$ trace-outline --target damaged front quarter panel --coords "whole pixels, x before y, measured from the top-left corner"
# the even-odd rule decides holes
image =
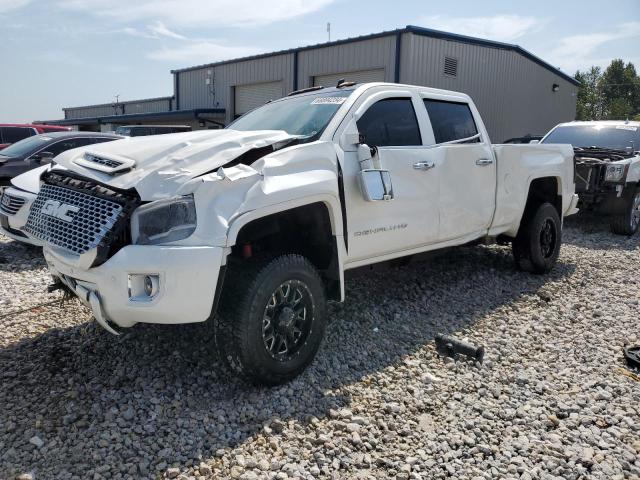
[[[198,221],[197,231],[181,244],[208,244],[218,246],[232,246],[241,226],[258,217],[313,202],[322,201],[328,206],[335,235],[343,235],[337,177],[338,168],[335,147],[331,142],[316,142],[291,146],[262,157],[250,165],[238,164],[231,167],[222,166],[216,171],[191,180],[180,189],[180,195],[193,194],[198,208],[198,218],[207,215],[207,221]]]

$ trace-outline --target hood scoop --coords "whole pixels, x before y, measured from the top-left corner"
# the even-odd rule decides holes
[[[112,154],[105,155],[104,153],[97,154],[89,152],[85,152],[82,156],[73,160],[77,164],[84,167],[111,175],[127,172],[135,166],[135,161],[129,158]]]

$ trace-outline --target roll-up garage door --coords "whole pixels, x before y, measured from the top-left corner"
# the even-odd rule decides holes
[[[274,82],[235,86],[235,115],[241,115],[255,108],[264,104],[270,100],[274,100],[280,98],[284,95],[282,81]]]
[[[332,87],[336,85],[338,81],[343,78],[347,81],[351,81],[359,83],[374,82],[379,82],[384,81],[385,77],[383,68],[380,69],[366,70],[338,73],[326,75],[314,76],[314,86],[319,86]]]

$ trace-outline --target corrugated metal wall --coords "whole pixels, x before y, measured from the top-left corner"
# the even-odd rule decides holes
[[[125,114],[144,113],[152,113],[170,111],[171,109],[171,97],[160,99],[135,101],[129,102],[125,102]]]
[[[233,102],[234,95],[233,90],[235,86],[279,81],[283,81],[285,94],[293,89],[293,54],[285,54],[270,57],[224,64],[176,73],[179,97],[179,109],[208,108],[226,108],[227,122],[232,119],[234,109]],[[214,86],[207,85],[206,81],[207,77],[212,77]]]
[[[527,134],[544,134],[557,123],[574,119],[577,87],[564,79],[514,51],[486,47],[410,34],[405,34],[402,44],[401,71],[401,82],[463,92],[471,96],[479,109],[494,144],[512,137],[518,137]],[[444,56],[458,59],[458,76],[454,77],[444,75]],[[560,90],[554,93],[551,86],[555,83],[559,84]]]
[[[120,102],[116,108],[112,103],[65,109],[65,118],[69,119],[90,118],[115,115],[142,113],[151,113],[162,112],[171,110],[172,97],[161,97],[163,98],[145,99]]]
[[[110,104],[105,104],[103,105],[87,106],[83,107],[69,108],[65,109],[65,118],[69,119],[90,118],[102,116],[108,116],[122,113],[120,108],[116,109]]]
[[[385,81],[385,69],[373,69],[371,70],[364,70],[345,72],[341,72],[324,75],[318,75],[313,77],[313,86],[320,86],[331,87],[336,85],[342,79],[359,83],[376,82]]]
[[[384,69],[384,81],[393,82],[394,78],[395,50],[395,35],[388,36],[333,46],[316,48],[299,52],[298,65],[298,89],[313,86],[313,77],[317,76],[364,70]]]

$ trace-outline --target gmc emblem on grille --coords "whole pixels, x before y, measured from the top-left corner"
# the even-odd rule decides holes
[[[69,215],[77,212],[81,209],[78,207],[62,203],[58,201],[49,199],[45,202],[40,211],[43,214],[54,217],[66,222],[72,222],[74,218]]]

